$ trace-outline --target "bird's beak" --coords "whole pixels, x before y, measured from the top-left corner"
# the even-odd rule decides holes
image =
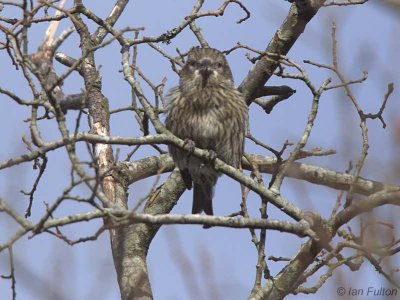
[[[209,67],[209,64],[202,64],[199,70],[199,71],[202,76],[202,87],[204,88],[206,86],[208,79],[212,72]]]

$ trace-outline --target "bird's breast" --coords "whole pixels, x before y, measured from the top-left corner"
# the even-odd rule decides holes
[[[206,148],[214,148],[216,141],[220,138],[224,131],[223,124],[219,115],[222,112],[220,112],[213,108],[210,109],[194,112],[193,117],[189,119],[188,129],[190,130],[190,137],[199,147]]]
[[[169,115],[169,127],[172,132],[183,139],[187,138],[193,140],[199,148],[215,149],[216,145],[225,143],[230,136],[237,134],[244,129],[246,120],[247,108],[239,93],[232,89],[205,89],[196,93],[192,92],[187,94],[175,93],[175,97],[172,97]]]

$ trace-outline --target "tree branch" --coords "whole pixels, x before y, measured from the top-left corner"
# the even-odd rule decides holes
[[[256,97],[257,91],[265,85],[265,84],[273,74],[278,65],[278,61],[276,58],[282,55],[286,55],[303,32],[306,26],[325,1],[326,0],[318,0],[312,1],[308,0],[303,2],[303,6],[299,6],[295,3],[300,2],[299,0],[292,4],[288,15],[285,20],[268,45],[265,52],[274,54],[273,56],[267,55],[263,56],[249,72],[240,85],[239,89],[244,95],[248,104],[250,104]]]

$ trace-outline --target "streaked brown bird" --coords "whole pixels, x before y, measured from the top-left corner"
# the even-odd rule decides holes
[[[195,146],[207,150],[235,168],[239,167],[244,148],[244,139],[248,116],[248,107],[242,95],[234,86],[232,72],[224,55],[216,49],[195,47],[190,50],[186,63],[180,73],[180,79],[179,86],[172,88],[168,96],[169,102],[167,109],[166,127],[174,134],[190,143],[193,141]],[[175,163],[180,170],[183,179],[188,189],[191,189],[193,181],[193,200],[192,213],[197,214],[203,211],[209,215],[213,215],[212,199],[214,187],[220,174],[213,169],[211,165],[185,151],[173,146],[169,146],[169,150]]]

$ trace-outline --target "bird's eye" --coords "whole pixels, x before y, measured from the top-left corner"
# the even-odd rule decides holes
[[[188,62],[189,66],[194,67],[198,64],[197,63],[196,61],[190,61]]]
[[[217,62],[217,67],[220,68],[224,67],[223,66],[223,65],[220,61],[218,64]]]

